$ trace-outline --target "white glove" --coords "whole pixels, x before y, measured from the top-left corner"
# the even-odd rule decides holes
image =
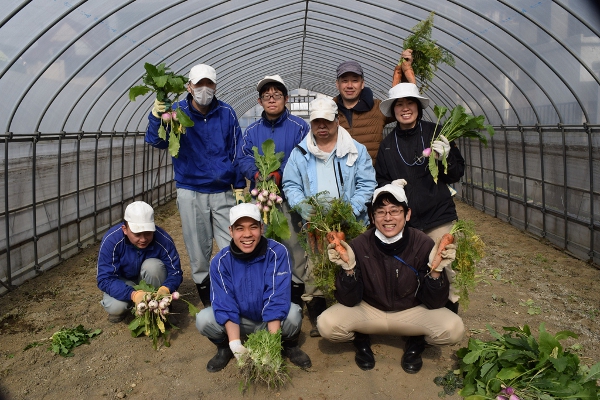
[[[316,216],[316,211],[312,205],[304,202],[302,202],[297,205],[298,211],[302,218],[306,221],[310,221],[312,217]]]
[[[239,360],[242,355],[246,353],[248,353],[248,349],[243,346],[240,339],[238,339],[229,342],[229,346],[234,355],[237,360]]]
[[[455,259],[456,255],[456,244],[449,244],[445,246],[445,249],[441,253],[442,259],[440,264],[433,270],[437,272],[442,272],[445,268],[450,266]],[[436,244],[430,253],[428,266],[431,268],[431,264],[437,253],[439,242],[441,239],[440,237],[436,242]]]
[[[340,243],[346,250],[348,257],[348,262],[344,261],[340,256],[339,252],[335,248],[335,243],[330,243],[327,248],[328,250],[328,256],[330,261],[341,266],[345,270],[349,271],[355,268],[356,265],[355,256],[351,248],[345,241],[341,240]]]
[[[449,142],[444,135],[440,135],[439,138],[432,143],[431,148],[434,152],[435,151],[434,155],[435,159],[439,159],[447,157],[450,151],[450,146]]]
[[[244,197],[243,189],[234,189],[233,191],[235,199],[236,205],[239,204],[244,203],[245,200]]]
[[[157,99],[155,99],[153,108],[152,109],[152,113],[155,117],[160,118],[162,113],[166,112],[166,103],[162,102]]]

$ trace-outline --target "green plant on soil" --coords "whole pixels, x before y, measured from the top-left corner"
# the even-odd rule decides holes
[[[103,330],[97,329],[93,331],[85,329],[82,324],[78,326],[74,328],[62,328],[53,334],[50,338],[46,339],[51,341],[51,345],[47,349],[63,357],[70,357],[74,356],[73,349],[83,344],[90,344],[90,339],[100,334]],[[24,350],[43,345],[41,342],[33,342],[25,347]]]
[[[287,368],[281,353],[282,349],[281,338],[281,329],[275,333],[271,333],[263,329],[248,335],[244,345],[249,352],[243,354],[237,362],[242,378],[240,385],[240,390],[243,394],[249,387],[252,383],[266,384],[269,389],[274,389],[282,387],[290,378],[287,372]]]
[[[456,247],[456,256],[451,268],[457,273],[452,284],[460,297],[460,301],[462,306],[467,310],[469,303],[469,291],[475,287],[477,279],[475,266],[477,262],[483,258],[485,245],[481,238],[476,234],[473,221],[465,220],[459,220],[453,226],[450,232],[453,236]]]
[[[501,335],[487,324],[487,329],[494,339],[487,341],[470,338],[467,346],[458,350],[459,366],[457,373],[463,380],[463,388],[458,393],[467,400],[500,399],[541,400],[576,399],[599,399],[600,387],[596,384],[600,376],[600,362],[590,367],[580,363],[578,355],[562,348],[560,341],[569,338],[577,338],[576,334],[570,331],[561,331],[554,335],[546,331],[543,322],[539,328],[538,339],[533,335],[528,325],[522,327],[504,327],[505,334]]]
[[[450,53],[446,50],[437,46],[436,41],[431,39],[431,35],[433,26],[434,12],[431,12],[426,20],[421,21],[410,30],[414,33],[406,38],[403,43],[403,48],[413,50],[412,56],[413,56],[412,66],[415,76],[418,80],[419,91],[422,93],[429,88],[429,83],[434,79],[434,73],[438,68],[438,64],[444,63],[450,66],[454,66],[454,59]],[[401,63],[402,59],[398,62]]]
[[[359,222],[354,215],[351,204],[337,198],[332,199],[328,197],[328,191],[323,191],[302,201],[311,205],[315,212],[310,221],[304,224],[298,236],[299,242],[307,253],[313,267],[312,271],[314,278],[315,284],[323,293],[329,302],[334,302],[335,277],[340,267],[329,260],[327,250],[328,243],[326,239],[327,233],[332,231],[343,232],[347,243],[365,231],[366,227],[363,223]]]
[[[142,77],[143,85],[133,86],[129,91],[129,97],[130,101],[134,101],[139,96],[147,94],[149,92],[155,92],[157,100],[165,103],[166,107],[166,111],[161,115],[161,121],[158,134],[161,139],[167,140],[167,133],[169,130],[168,147],[169,154],[174,157],[178,156],[181,135],[185,133],[186,128],[194,125],[193,121],[178,107],[174,111],[170,111],[171,105],[178,102],[181,94],[186,92],[186,86],[188,79],[184,76],[170,72],[163,62],[157,65],[146,63],[144,65],[146,72]]]

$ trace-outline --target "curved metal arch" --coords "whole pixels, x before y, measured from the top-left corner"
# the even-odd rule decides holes
[[[29,91],[47,70],[52,66],[55,61],[76,43],[79,39],[101,23],[101,22],[107,18],[105,17],[93,23],[86,29],[85,29],[78,35],[73,38],[59,51],[52,57],[48,61],[43,68],[41,68],[35,76],[30,80],[30,84],[28,86],[21,94],[19,98],[15,103],[14,107],[10,115],[9,120],[12,121],[16,112]],[[108,16],[112,15],[136,0],[129,0],[107,13]],[[38,118],[38,122],[36,125],[36,132],[42,120]],[[48,102],[46,109],[51,105]],[[75,8],[69,10],[75,11]]]
[[[176,49],[164,57],[163,56],[163,60],[168,58],[176,53],[180,50],[185,48],[189,48],[188,51],[178,56],[169,66],[173,65],[183,58],[199,49],[189,46],[198,39],[192,39],[192,40],[180,46]],[[172,39],[176,38],[180,35],[177,33],[166,39],[159,45],[162,46]],[[219,26],[221,27],[214,29],[210,32],[203,36],[209,36],[222,30],[224,26]],[[249,18],[256,16],[264,15],[264,12],[257,12],[253,15],[250,15]],[[101,92],[94,102],[94,105],[101,98],[105,91]],[[245,26],[233,31],[235,33],[247,29],[247,27]],[[100,122],[98,130],[103,123],[105,119],[108,114],[108,111]],[[233,26],[238,23],[234,21],[226,25],[223,25],[226,27]],[[225,37],[231,35],[231,31],[227,33],[222,35],[221,37]],[[109,109],[109,113],[112,108],[116,106],[117,102],[114,102]],[[201,26],[204,22],[191,27],[194,28]],[[248,5],[244,6],[235,11],[241,10],[248,7]],[[115,97],[120,100],[124,93],[122,93],[119,96]],[[217,47],[217,49],[226,47],[224,43],[223,45]],[[295,11],[284,15],[290,15],[299,11]],[[130,64],[130,65],[127,69],[127,71],[134,66]],[[93,107],[93,104],[88,111],[89,113]],[[119,78],[125,74],[123,73],[119,75]],[[229,45],[233,44],[232,42],[228,42]],[[148,39],[146,39],[142,42],[144,42]]]

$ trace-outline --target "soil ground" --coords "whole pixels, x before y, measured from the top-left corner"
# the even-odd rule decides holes
[[[578,339],[567,339],[561,344],[578,352],[583,363],[590,365],[600,360],[600,294],[597,283],[600,279],[600,269],[573,258],[501,221],[457,201],[459,217],[476,221],[476,230],[486,244],[486,256],[478,265],[479,283],[471,293],[469,308],[459,310],[468,331],[460,344],[443,347],[428,347],[424,353],[424,367],[417,375],[408,375],[399,367],[405,341],[399,337],[376,336],[372,338],[377,365],[370,371],[361,371],[355,364],[352,344],[332,344],[321,338],[309,338],[310,323],[305,316],[300,342],[302,347],[311,357],[313,365],[308,371],[290,367],[291,382],[279,390],[271,390],[261,386],[253,386],[243,395],[239,390],[240,377],[233,361],[219,373],[207,373],[205,364],[215,354],[215,347],[197,331],[184,303],[178,301],[171,321],[181,329],[173,332],[170,346],[154,350],[148,337],[132,338],[127,326],[132,317],[119,324],[110,324],[100,304],[101,296],[95,281],[97,244],[0,298],[0,399],[42,399],[47,400],[80,399],[157,399],[171,397],[186,399],[383,399],[437,399],[441,388],[433,384],[433,379],[456,366],[455,351],[466,345],[470,336],[489,340],[486,323],[499,330],[504,326],[529,325],[536,333],[542,321],[550,333],[570,329],[579,335]],[[28,344],[41,341],[62,327],[73,328],[80,324],[87,329],[102,329],[102,333],[86,345],[75,348],[73,357],[59,357],[42,346],[23,350]],[[157,223],[171,233],[180,252],[184,269],[184,280],[179,293],[201,308],[190,273],[182,237],[179,215],[174,201],[156,210]],[[457,394],[446,399],[459,399]]]

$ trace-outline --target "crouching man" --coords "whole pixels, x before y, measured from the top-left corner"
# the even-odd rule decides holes
[[[283,350],[282,355],[289,358],[292,363],[302,368],[311,367],[311,360],[298,346],[298,338],[301,330],[302,318],[301,308],[296,304],[291,302],[291,269],[287,249],[282,244],[261,235],[262,227],[260,211],[255,204],[243,203],[231,208],[229,232],[232,238],[230,245],[224,248],[212,259],[209,270],[211,283],[211,306],[202,310],[196,317],[196,328],[217,346],[217,354],[207,363],[207,370],[212,373],[222,370],[234,356],[238,358],[248,350],[241,343],[241,338],[262,328],[274,333],[281,329]]]
[[[343,261],[334,244],[328,246],[328,254],[331,261],[342,266],[336,278],[335,296],[339,303],[334,305],[321,314],[316,324],[322,337],[334,342],[353,341],[356,350],[355,361],[359,368],[366,370],[374,369],[375,361],[370,345],[369,334],[404,336],[408,337],[400,365],[406,373],[413,374],[419,372],[423,364],[421,356],[426,344],[438,345],[455,344],[463,338],[464,326],[461,318],[445,307],[449,291],[449,281],[443,268],[454,260],[455,250],[449,250],[442,253],[444,260],[437,269],[429,269],[430,253],[434,246],[434,241],[421,231],[406,226],[411,214],[403,187],[407,181],[397,180],[375,190],[373,195],[371,216],[375,226],[356,238],[349,244],[340,242],[347,251],[348,261]]]
[[[172,239],[166,232],[154,224],[154,210],[150,205],[142,201],[135,201],[127,206],[124,216],[124,223],[120,223],[110,228],[103,237],[99,251],[97,269],[97,286],[103,293],[101,304],[107,312],[109,321],[115,323],[124,319],[132,305],[143,300],[145,292],[141,290],[136,291],[133,287],[143,280],[150,285],[157,287],[159,292],[166,294],[176,291],[182,282],[183,278],[179,255]]]

